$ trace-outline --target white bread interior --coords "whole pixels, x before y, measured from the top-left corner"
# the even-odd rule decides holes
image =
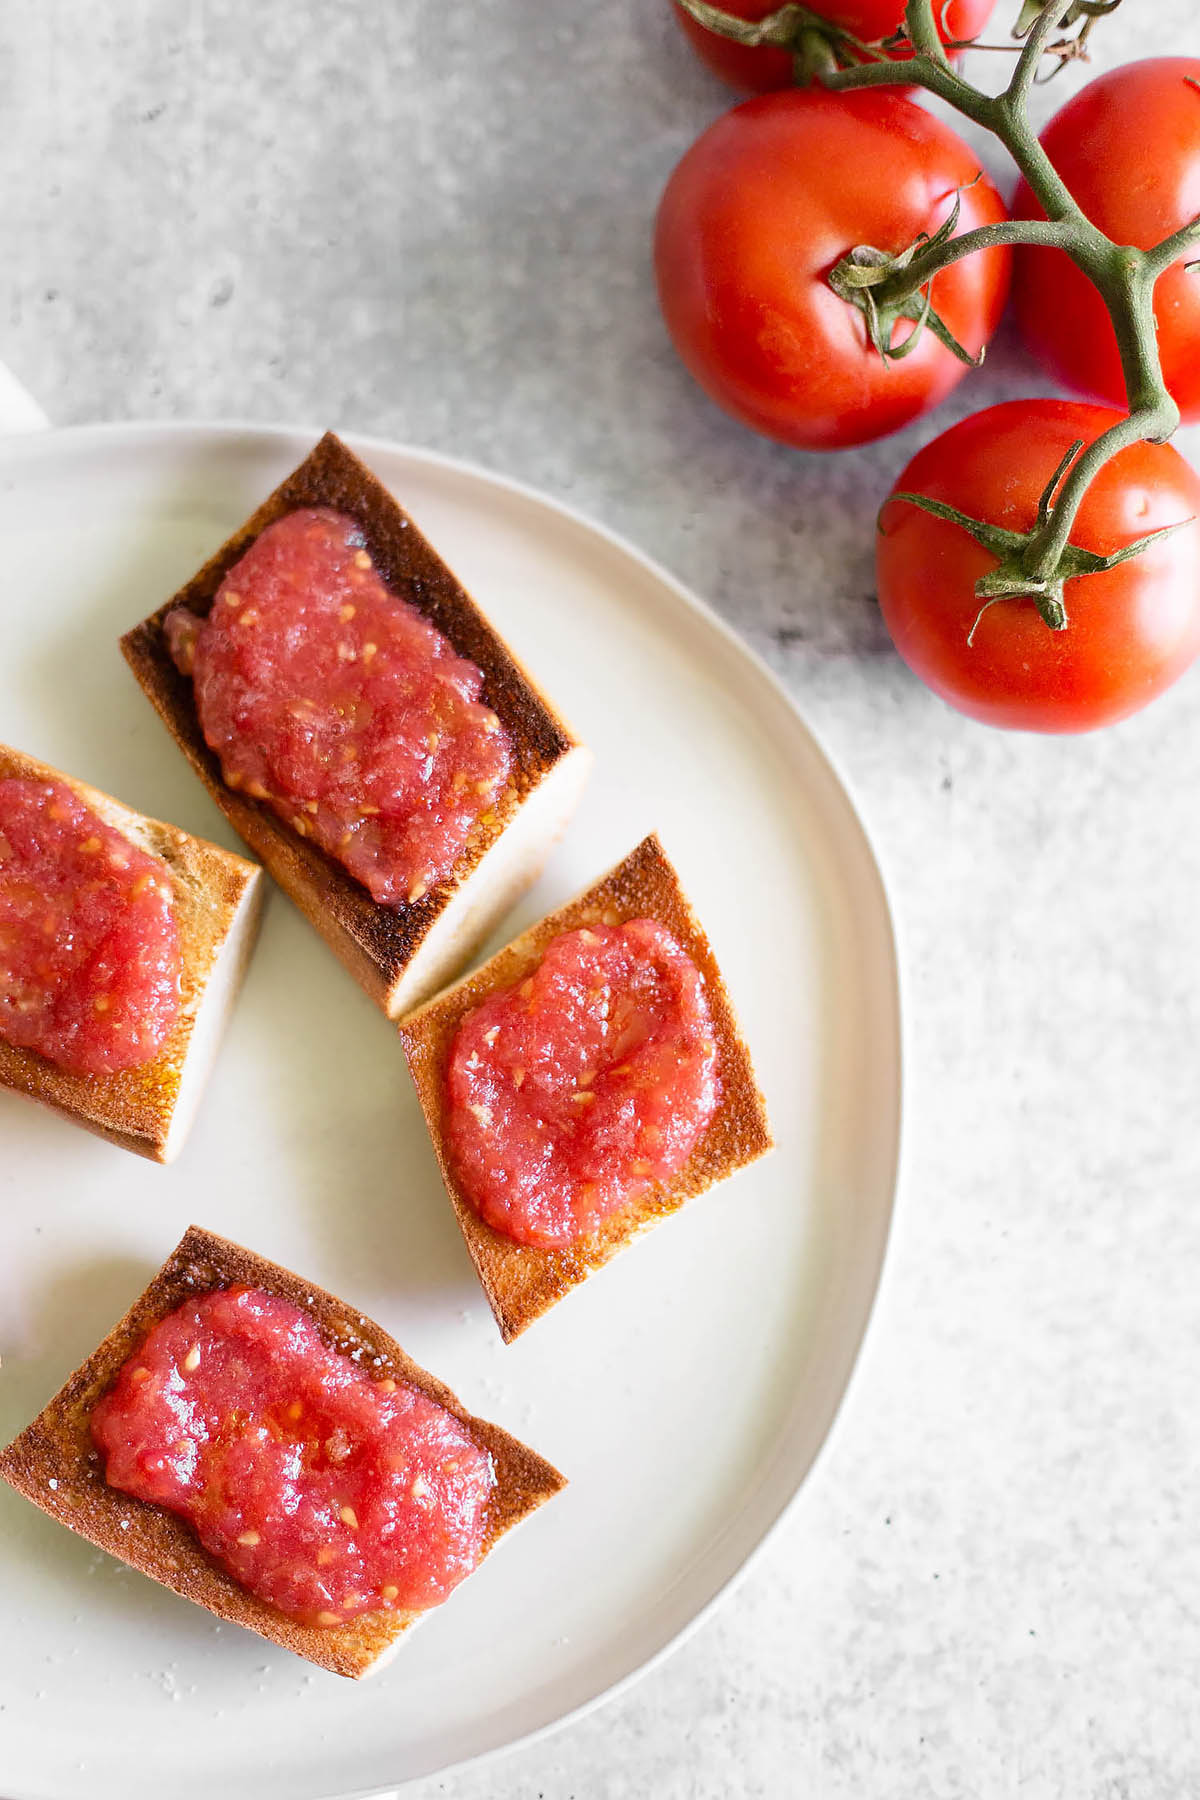
[[[566,828],[593,765],[593,754],[579,743],[566,752],[521,801],[520,807],[471,871],[461,879],[390,992],[386,1006],[389,1017],[397,1019],[433,995],[462,968],[472,953],[540,875],[550,852]]]
[[[140,849],[162,861],[171,877],[183,965],[183,994],[179,1018],[161,1051],[146,1064],[108,1076],[89,1076],[62,1069],[37,1053],[0,1039],[0,1085],[26,1094],[123,1147],[165,1164],[178,1155],[192,1124],[257,933],[265,887],[261,869],[244,858],[170,825],[147,817],[92,786],[8,746],[0,745],[0,780],[14,778],[61,783],[102,820]]]
[[[244,977],[257,934],[263,901],[264,881],[257,869],[233,907],[223,939],[214,943],[213,959],[196,1010],[161,1159],[167,1165],[176,1158],[190,1132]]]

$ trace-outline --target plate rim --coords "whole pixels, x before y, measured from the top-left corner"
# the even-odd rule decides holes
[[[516,497],[559,518],[639,565],[683,607],[709,629],[784,706],[832,777],[857,828],[875,878],[887,940],[892,1061],[895,1069],[893,1118],[888,1135],[889,1192],[882,1231],[857,1340],[844,1383],[809,1465],[739,1562],[689,1618],[633,1668],[570,1709],[507,1740],[451,1760],[434,1770],[384,1783],[325,1791],[318,1800],[371,1800],[412,1790],[417,1784],[475,1768],[537,1744],[623,1696],[691,1639],[740,1586],[788,1518],[837,1438],[878,1326],[881,1295],[906,1184],[907,1150],[906,1110],[909,1032],[902,930],[887,866],[846,769],[757,648],[724,619],[707,600],[619,530],[521,478],[505,475],[471,459],[376,433],[224,416],[213,419],[117,420],[51,426],[27,432],[0,429],[0,452],[12,452],[21,461],[40,460],[40,452],[119,439],[253,437],[281,442],[304,437],[313,442],[331,428],[359,455],[401,457]]]

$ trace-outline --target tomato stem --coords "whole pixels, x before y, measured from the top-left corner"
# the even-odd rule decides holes
[[[848,289],[868,290],[880,315],[891,309],[899,310],[928,291],[936,274],[982,249],[1035,243],[1057,248],[1062,239],[1057,224],[1047,220],[1004,220],[957,235],[938,234],[894,256],[872,250],[869,264],[863,265],[867,247],[857,247],[830,270],[829,283],[842,298],[860,304]]]
[[[1052,34],[1082,20],[1084,33],[1120,0],[1028,0],[1016,30],[1026,38],[1006,89],[992,98],[974,88],[950,65],[937,34],[933,0],[908,0],[904,25],[917,54],[903,65],[904,80],[940,96],[959,112],[988,128],[1006,147],[1044,211],[1046,219],[1003,222],[956,236],[938,234],[886,259],[876,250],[869,298],[880,317],[911,317],[919,300],[931,316],[930,289],[938,272],[974,252],[1000,245],[1034,244],[1062,250],[1097,288],[1113,320],[1125,381],[1128,413],[1060,467],[1044,497],[1034,529],[1004,551],[987,542],[978,521],[955,520],[998,556],[998,567],[977,582],[977,594],[984,600],[1025,595],[1036,601],[1048,625],[1059,630],[1067,624],[1063,593],[1065,581],[1112,566],[1112,558],[1098,558],[1070,543],[1070,534],[1091,481],[1110,459],[1136,442],[1167,440],[1179,425],[1179,411],[1162,377],[1152,294],[1158,276],[1200,242],[1200,218],[1193,220],[1147,252],[1113,242],[1087,218],[1040,144],[1028,117],[1028,98],[1043,57],[1063,53]],[[874,66],[843,68],[826,77],[826,85],[840,91],[875,85],[881,79]],[[867,295],[847,292],[847,276],[867,247],[857,247],[830,272],[830,286],[861,307]],[[1152,534],[1118,554],[1121,561],[1142,551],[1161,534]]]
[[[1099,470],[1122,450],[1140,441],[1163,442],[1175,432],[1181,415],[1163,379],[1153,307],[1154,285],[1163,272],[1200,244],[1200,216],[1146,251],[1116,243],[1088,219],[1038,140],[1028,115],[1028,99],[1044,58],[1078,53],[1097,20],[1116,9],[1121,0],[1025,0],[1013,35],[1023,41],[1007,87],[994,97],[972,86],[955,68],[938,31],[935,0],[907,0],[903,33],[881,45],[866,45],[799,5],[787,4],[759,22],[744,21],[702,0],[679,1],[705,27],[742,44],[786,46],[797,56],[797,79],[819,78],[833,92],[896,84],[921,87],[992,133],[1007,149],[1046,214],[1041,220],[1006,220],[957,235],[958,199],[945,225],[896,253],[861,244],[841,258],[826,278],[837,295],[863,313],[872,345],[888,361],[909,355],[927,328],[964,361],[974,360],[951,336],[933,305],[933,284],[940,271],[979,251],[1002,246],[1035,245],[1062,250],[1097,288],[1113,320],[1125,381],[1128,412],[1085,448],[1077,446],[1052,477],[1031,532],[1000,537],[998,530],[915,495],[898,496],[970,531],[997,559],[998,566],[980,579],[976,591],[984,601],[1025,596],[1035,601],[1051,629],[1067,625],[1064,583],[1136,556],[1165,533],[1155,532],[1107,558],[1072,545],[1070,535],[1084,497]],[[899,320],[912,321],[912,330],[892,341]],[[890,52],[911,46],[912,56],[900,62]],[[1078,24],[1076,39],[1051,39]],[[822,41],[822,56],[813,50],[813,33]]]
[[[1164,239],[1160,243],[1144,253],[1147,268],[1155,278],[1169,267],[1188,250],[1200,244],[1200,215]]]

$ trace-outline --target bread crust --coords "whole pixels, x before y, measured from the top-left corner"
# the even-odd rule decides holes
[[[707,938],[656,835],[650,835],[601,881],[527,930],[488,962],[399,1022],[398,1028],[446,1188],[485,1292],[506,1342],[512,1341],[549,1308],[641,1234],[695,1196],[773,1148],[765,1106],[718,964]],[[572,1246],[546,1249],[519,1244],[485,1224],[458,1184],[448,1150],[446,1069],[453,1038],[464,1016],[492,993],[515,986],[539,963],[549,941],[561,932],[599,923],[618,924],[639,917],[652,917],[668,929],[700,970],[713,1023],[722,1089],[717,1111],[685,1166],[668,1181],[651,1185]]]
[[[474,873],[540,783],[568,757],[591,758],[393,496],[336,435],[329,433],[181,590],[121,639],[121,649],[148,698],[230,822],[376,1002],[393,1015],[398,987],[454,893]],[[356,519],[380,576],[395,594],[413,603],[484,676],[483,700],[498,714],[510,737],[516,766],[512,789],[498,804],[492,826],[479,825],[448,882],[437,884],[419,901],[380,906],[343,866],[310,840],[300,837],[265,804],[229,788],[201,730],[191,680],[180,673],[168,652],[163,626],[166,615],[181,606],[205,618],[224,577],[266,527],[296,509],[329,506]],[[502,909],[498,906],[474,918],[453,967],[460,968]],[[548,841],[504,898],[509,906],[540,872]]]
[[[421,1612],[377,1612],[328,1630],[291,1620],[240,1586],[205,1552],[185,1522],[165,1509],[142,1502],[108,1486],[90,1435],[90,1414],[127,1359],[161,1319],[200,1294],[238,1283],[262,1288],[300,1307],[315,1323],[325,1343],[362,1363],[376,1379],[392,1378],[416,1386],[460,1420],[477,1443],[492,1454],[497,1481],[489,1506],[485,1554],[512,1527],[566,1484],[556,1469],[507,1432],[468,1413],[451,1390],[411,1360],[388,1333],[334,1296],[235,1243],[193,1226],[128,1312],[25,1431],[0,1453],[0,1478],[72,1531],[178,1594],[333,1673],[359,1679],[425,1614]]]
[[[0,779],[18,778],[62,783],[109,825],[141,849],[163,860],[172,876],[183,966],[180,1015],[163,1049],[148,1063],[106,1076],[74,1073],[35,1052],[0,1039],[0,1085],[29,1096],[117,1145],[157,1161],[167,1161],[171,1130],[199,1012],[209,981],[235,929],[239,934],[232,980],[238,986],[257,931],[264,889],[261,870],[245,859],[167,823],[151,819],[85,783],[11,747],[0,745]]]

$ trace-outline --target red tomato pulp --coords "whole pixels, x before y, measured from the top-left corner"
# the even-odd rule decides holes
[[[73,1072],[102,1076],[147,1063],[161,1050],[179,1015],[182,960],[169,869],[104,822],[63,783],[14,779],[0,781],[0,1034],[11,1043],[35,1051]]]
[[[92,1432],[112,1487],[183,1516],[204,1546],[240,1584],[291,1618],[331,1627],[373,1610],[428,1608],[440,1602],[478,1563],[483,1553],[488,1499],[495,1482],[490,1459],[458,1419],[418,1389],[371,1373],[324,1343],[313,1321],[289,1302],[258,1289],[235,1287],[203,1295],[163,1319],[125,1364],[115,1384],[92,1413]]]
[[[375,569],[355,520],[323,508],[295,511],[267,527],[222,582],[206,621],[182,609],[167,618],[168,641],[179,666],[193,677],[196,705],[206,741],[219,756],[227,784],[265,802],[301,836],[310,838],[345,866],[384,905],[416,900],[453,870],[476,825],[497,806],[512,768],[511,746],[497,716],[480,700],[484,678],[415,607],[391,592]]]
[[[681,1169],[715,1110],[719,1094],[716,1046],[700,972],[664,927],[649,919],[564,933],[552,940],[536,970],[516,988],[488,998],[462,1021],[452,1048],[448,1073],[450,1150],[463,1188],[488,1225],[519,1242],[544,1246],[569,1244],[648,1185]]]

